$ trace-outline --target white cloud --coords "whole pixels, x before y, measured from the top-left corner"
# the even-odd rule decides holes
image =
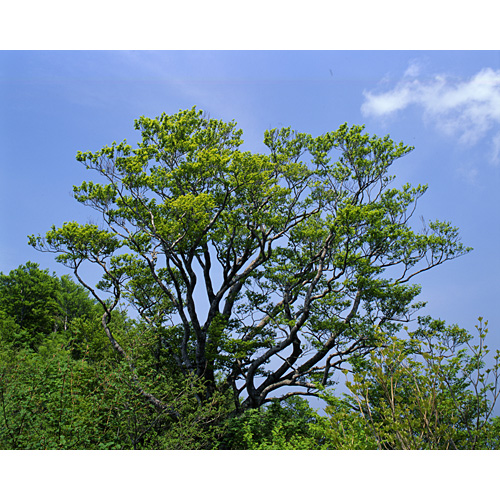
[[[417,61],[412,61],[414,62],[411,62],[404,75],[406,77],[417,77],[420,72],[420,66]]]
[[[379,117],[391,115],[412,105],[420,107],[424,113],[424,117],[433,123],[437,129],[451,136],[458,137],[462,143],[470,145],[485,137],[487,133],[500,127],[500,70],[485,68],[468,80],[458,80],[445,75],[436,75],[431,78],[419,79],[420,69],[417,63],[412,62],[403,77],[392,89],[382,93],[364,92],[365,100],[361,108],[363,115]],[[496,134],[492,142],[492,157],[495,162],[500,162],[500,135]]]

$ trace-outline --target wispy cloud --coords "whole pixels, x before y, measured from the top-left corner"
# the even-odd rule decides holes
[[[420,107],[423,111],[425,118],[433,123],[437,129],[453,137],[458,137],[463,144],[471,145],[484,138],[488,133],[500,129],[500,70],[485,68],[467,80],[454,78],[443,74],[438,74],[426,79],[419,78],[422,70],[417,63],[413,62],[409,66],[400,81],[390,90],[378,93],[370,91],[364,91],[365,100],[361,108],[363,115],[380,117],[392,115],[412,105]],[[496,163],[500,163],[500,133],[497,133],[491,141],[491,160]]]

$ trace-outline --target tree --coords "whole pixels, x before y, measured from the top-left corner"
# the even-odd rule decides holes
[[[67,222],[60,228],[53,227],[45,236],[30,236],[30,243],[39,250],[57,253],[57,260],[70,268],[103,308],[102,325],[114,350],[127,361],[140,394],[159,409],[168,411],[168,400],[144,390],[132,358],[114,335],[111,314],[124,300],[134,306],[156,336],[158,348],[184,377],[195,376],[205,387],[198,395],[199,402],[208,401],[217,391],[232,390],[236,411],[259,407],[273,400],[283,400],[294,394],[316,395],[351,354],[364,356],[377,347],[377,333],[380,328],[394,335],[423,304],[415,302],[421,288],[411,281],[416,275],[470,251],[460,243],[457,229],[446,222],[432,221],[419,233],[409,226],[418,199],[426,192],[426,186],[391,188],[390,166],[413,149],[386,137],[369,136],[361,126],[340,126],[338,130],[315,137],[286,128],[264,132],[268,154],[242,151],[242,132],[234,124],[208,118],[195,108],[154,119],[142,117],[134,122],[143,139],[134,149],[125,141],[91,152],[79,152],[76,159],[103,178],[103,183],[85,182],[73,190],[76,200],[102,214],[102,225]],[[81,273],[85,261],[101,267],[103,279],[94,287]]]
[[[57,318],[59,309],[57,301],[58,285],[58,279],[47,271],[41,270],[37,263],[29,262],[25,265],[21,266],[6,275],[0,272],[0,328],[2,339],[10,342],[17,347],[28,347],[35,350],[45,338],[57,329]]]
[[[7,346],[18,350],[26,348],[36,351],[50,337],[58,336],[63,343],[81,343],[85,340],[80,337],[81,325],[86,324],[88,328],[95,331],[96,323],[95,316],[99,311],[94,300],[89,297],[89,292],[81,285],[76,283],[68,276],[58,277],[47,270],[40,269],[38,264],[29,262],[11,271],[7,276],[0,272],[0,338]]]
[[[58,292],[56,296],[59,312],[59,329],[66,331],[71,321],[77,318],[89,318],[94,315],[95,305],[95,301],[89,298],[87,289],[76,283],[68,276],[64,275],[59,278],[58,288]]]
[[[339,403],[339,398],[326,396],[326,400],[334,405],[330,412],[332,421],[337,420],[339,408],[342,404],[345,411],[343,421],[356,424],[366,438],[363,444],[371,443],[382,449],[498,449],[500,418],[491,416],[500,392],[500,351],[496,352],[493,365],[485,370],[485,359],[489,351],[484,342],[487,331],[487,321],[483,325],[481,317],[477,326],[479,337],[477,346],[472,344],[473,336],[456,326],[446,326],[444,322],[425,317],[419,319],[419,328],[413,332],[409,331],[406,340],[380,333],[378,349],[371,352],[368,358],[353,360],[353,376],[346,384],[351,393]],[[348,436],[353,437],[355,433],[352,428]]]

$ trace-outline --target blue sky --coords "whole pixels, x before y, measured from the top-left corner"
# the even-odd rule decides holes
[[[498,215],[500,172],[500,52],[494,51],[189,51],[4,51],[0,53],[0,234],[0,271],[6,273],[31,259],[59,274],[70,272],[47,254],[40,254],[27,245],[27,234],[45,233],[51,226],[72,220],[86,222],[94,215],[71,198],[72,186],[89,178],[89,173],[74,159],[77,150],[95,150],[115,140],[137,141],[132,121],[142,115],[152,117],[196,106],[218,119],[235,120],[244,131],[245,149],[265,151],[262,142],[264,129],[287,126],[315,135],[334,130],[342,123],[365,124],[369,133],[385,135],[414,146],[416,150],[393,166],[398,183],[429,183],[429,190],[420,201],[415,218],[448,220],[460,228],[463,242],[475,248],[472,253],[419,276],[423,289],[421,298],[429,302],[424,312],[473,330],[478,315],[490,320],[490,346],[500,349],[498,295],[500,226]]]

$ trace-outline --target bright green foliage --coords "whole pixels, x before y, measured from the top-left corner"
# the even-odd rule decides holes
[[[344,394],[341,398],[329,393],[322,396],[328,404],[325,410],[326,416],[322,416],[318,417],[317,422],[310,426],[309,432],[318,437],[321,443],[323,449],[334,450],[374,450],[378,448],[378,444],[372,433],[370,428],[357,408],[352,406],[352,402]]]
[[[343,404],[350,403],[351,411],[347,421],[352,422],[355,414],[356,426],[362,421],[365,434],[381,449],[498,449],[500,422],[498,417],[492,418],[493,409],[500,392],[498,384],[500,378],[499,351],[495,355],[492,367],[485,369],[485,358],[489,351],[484,344],[487,323],[478,325],[479,345],[472,346],[473,336],[455,326],[446,327],[442,321],[420,318],[420,328],[413,332],[408,332],[409,338],[405,340],[380,333],[379,346],[368,358],[353,360],[354,370],[353,379],[346,383],[352,394]],[[338,409],[332,415],[338,419]]]
[[[81,332],[86,329],[87,337],[91,332],[95,341],[93,346],[95,354],[109,348],[108,343],[102,345],[105,339],[102,330],[99,326],[102,311],[89,296],[88,292],[80,285],[75,283],[67,276],[58,277],[45,270],[41,270],[36,263],[29,262],[5,275],[0,272],[0,329],[1,341],[6,347],[18,350],[26,348],[36,352],[44,342],[55,339],[63,345],[74,347],[73,355],[77,355],[77,347],[83,352],[89,348],[89,339]],[[96,334],[101,340],[97,341]]]
[[[212,448],[222,431],[221,420],[230,410],[224,395],[219,395],[201,408],[197,395],[204,390],[200,381],[189,379],[176,374],[176,367],[162,343],[162,334],[143,323],[131,321],[126,314],[115,309],[110,315],[117,339],[123,343],[136,367],[135,374],[144,387],[169,399],[170,411],[160,411],[149,403],[137,389],[137,381],[131,375],[129,364],[113,352],[104,332],[102,323],[103,309],[89,298],[87,290],[66,276],[59,278],[39,269],[37,264],[29,263],[0,278],[2,288],[0,320],[0,449],[153,449],[164,448],[183,449]]]
[[[131,383],[128,367],[122,367],[103,362],[89,364],[84,360],[74,360],[67,351],[55,349],[44,355],[24,352],[7,356],[3,353],[0,360],[0,449],[186,449],[211,448],[221,431],[215,424],[225,413],[223,406],[215,401],[198,411],[192,387],[185,387],[183,392],[158,381],[154,388],[159,392],[168,391],[173,405],[179,414],[175,419],[157,411],[138,394]]]
[[[298,396],[274,400],[260,408],[235,411],[238,407],[227,383],[224,390],[224,371],[230,364],[228,359],[218,358],[220,388],[207,397],[208,388],[203,379],[179,370],[172,339],[182,338],[182,331],[128,319],[125,313],[113,309],[110,319],[116,338],[128,356],[124,358],[111,350],[101,322],[102,311],[89,299],[85,290],[67,277],[58,278],[30,263],[9,274],[3,282],[6,297],[28,281],[34,290],[46,280],[51,284],[44,289],[53,295],[56,305],[49,320],[57,326],[56,331],[41,336],[34,349],[17,341],[27,334],[7,312],[1,311],[0,376],[0,449],[242,449],[246,450],[431,449],[499,449],[500,418],[492,416],[499,389],[499,352],[490,361],[485,341],[488,323],[479,319],[477,345],[473,345],[473,337],[465,331],[428,318],[419,318],[419,329],[412,331],[406,330],[402,338],[377,328],[369,355],[355,355],[349,359],[353,372],[347,384],[351,395],[334,396],[329,390],[319,393],[327,403],[326,416],[320,415]],[[40,309],[28,312],[32,325],[41,325],[48,312]],[[226,325],[220,316],[212,325],[214,335],[224,338]],[[169,404],[159,408],[147,396],[152,394]],[[246,356],[241,345],[235,344],[235,356]],[[158,314],[168,308],[158,303],[151,311]],[[146,295],[154,285],[144,281],[142,291]],[[13,300],[9,312],[16,311],[17,302]]]
[[[2,353],[0,379],[1,428],[0,435],[0,449],[97,449],[107,444],[113,437],[107,424],[112,416],[111,407],[102,406],[107,395],[106,391],[94,376],[93,369],[82,361],[73,361],[68,351],[54,350],[50,355],[44,356],[27,352],[15,353]]]
[[[155,359],[149,356],[152,337],[124,323],[122,328],[127,328],[130,334],[127,348],[133,352],[139,378],[144,381],[143,386],[169,399],[170,413],[159,411],[138,392],[127,363],[116,357],[88,355],[80,350],[76,356],[71,347],[66,348],[55,338],[46,339],[36,353],[24,350],[16,351],[4,346],[0,353],[0,449],[209,449],[215,446],[223,430],[222,422],[230,410],[223,395],[213,398],[210,403],[201,407],[197,400],[197,394],[203,390],[198,381],[175,377],[158,355]]]
[[[57,328],[66,331],[69,325],[75,318],[89,318],[95,315],[96,309],[94,301],[89,298],[88,291],[67,276],[62,276],[59,280],[56,297],[56,301],[58,305],[58,313],[60,326]]]
[[[422,304],[415,301],[421,288],[410,282],[415,275],[466,253],[455,228],[444,222],[432,222],[419,234],[408,224],[418,199],[426,192],[426,186],[392,188],[391,165],[413,149],[386,137],[369,136],[361,126],[340,126],[338,130],[315,137],[286,128],[263,133],[267,154],[242,151],[242,133],[235,124],[207,118],[195,109],[151,119],[143,116],[134,123],[143,140],[134,148],[125,141],[91,152],[79,152],[76,159],[102,177],[102,183],[85,182],[74,190],[76,200],[101,214],[104,225],[69,223],[49,231],[45,237],[30,237],[30,243],[40,250],[57,253],[57,259],[69,267],[103,307],[102,326],[114,350],[136,371],[132,358],[111,319],[113,310],[125,301],[137,308],[143,321],[158,334],[158,341],[184,378],[197,377],[206,389],[198,396],[205,402],[231,388],[236,409],[257,408],[271,401],[283,387],[291,387],[280,399],[299,393],[313,394],[331,382],[331,376],[352,353],[364,356],[376,345],[378,327],[394,335]],[[104,278],[94,287],[81,275],[84,261],[100,267]],[[146,399],[162,411],[168,408],[169,402],[137,386]],[[110,292],[106,301],[99,291]]]
[[[28,262],[25,266],[21,266],[7,275],[0,273],[0,307],[2,339],[10,342],[17,347],[28,347],[35,350],[45,337],[57,330],[59,309],[57,301],[58,281],[56,277],[52,276],[46,271],[41,271],[36,263]],[[16,325],[12,329],[12,322]]]
[[[228,421],[226,430],[219,446],[222,449],[239,449],[258,450],[273,449],[277,450],[306,449],[322,449],[324,442],[322,435],[314,432],[316,423],[321,419],[306,401],[297,396],[293,396],[283,403],[275,401],[262,408],[247,410],[244,414],[234,417]]]

